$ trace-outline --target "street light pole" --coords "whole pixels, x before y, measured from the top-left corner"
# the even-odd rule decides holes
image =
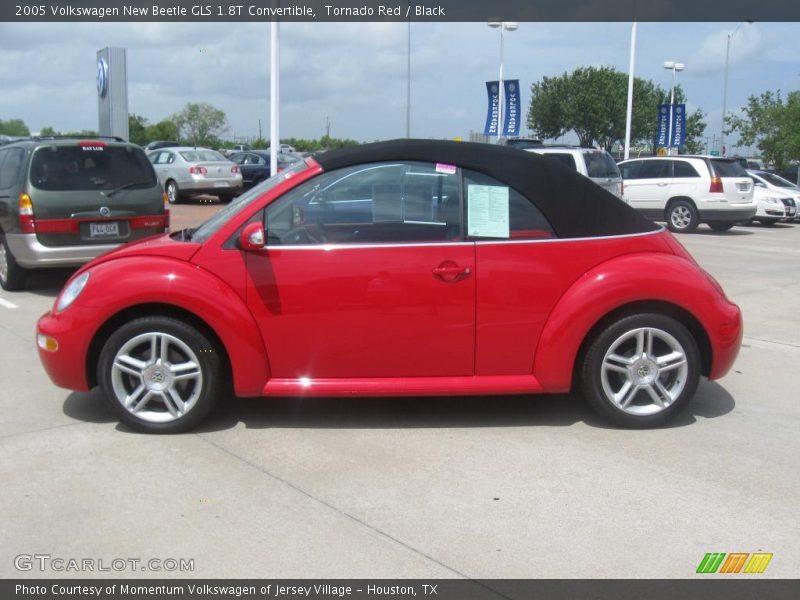
[[[277,162],[280,142],[279,131],[279,26],[278,22],[273,20],[271,23],[271,28],[270,73],[270,176],[277,174]]]
[[[674,109],[674,95],[676,76],[676,72],[684,70],[685,65],[681,63],[676,63],[673,61],[664,61],[663,67],[672,71],[672,77],[670,97],[670,104],[667,147],[668,149],[668,155],[672,155],[673,131],[672,126],[674,117],[673,113]]]
[[[503,122],[504,92],[504,31],[515,31],[520,25],[516,22],[508,22],[492,20],[488,22],[489,28],[500,28],[500,69],[499,73],[498,106],[497,143],[499,144],[502,138]]]
[[[409,19],[407,33],[407,76],[406,105],[406,138],[410,138],[410,118],[411,111],[410,107],[411,99],[411,21]]]
[[[729,63],[731,41],[738,31],[743,23],[752,24],[752,20],[746,20],[739,23],[733,32],[727,34],[726,57],[724,75],[723,98],[721,123],[720,146],[720,155],[723,155],[725,132],[725,121],[727,109],[727,95],[728,85]]]
[[[627,103],[626,128],[624,146],[624,159],[628,159],[630,155],[630,150],[632,123],[632,112],[633,100],[634,78],[635,56],[636,35],[637,23],[634,21],[632,25],[631,36],[629,69],[628,90]]]

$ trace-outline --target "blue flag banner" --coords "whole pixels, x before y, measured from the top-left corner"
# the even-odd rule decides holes
[[[685,144],[686,134],[685,128],[686,126],[686,109],[685,104],[674,104],[673,109],[672,134],[671,147],[680,147]]]
[[[499,102],[499,85],[498,81],[490,81],[486,83],[488,99],[488,106],[484,134],[488,136],[498,136]]]
[[[503,132],[505,136],[518,136],[520,132],[520,99],[519,80],[504,80],[504,115]]]
[[[656,147],[667,147],[668,131],[669,126],[670,106],[667,104],[661,104],[658,108],[658,127],[656,137]]]

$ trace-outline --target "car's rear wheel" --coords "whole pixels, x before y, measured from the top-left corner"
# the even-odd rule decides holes
[[[695,231],[700,223],[700,220],[696,209],[692,203],[684,200],[680,200],[670,204],[666,216],[668,227],[672,232],[688,233]]]
[[[645,428],[663,425],[685,407],[695,393],[699,381],[700,369],[699,353],[694,338],[680,322],[668,316],[652,313],[642,313],[621,318],[599,333],[586,352],[581,372],[581,382],[584,395],[597,412],[615,425],[632,428]]]
[[[7,291],[17,291],[23,289],[25,286],[27,275],[27,270],[20,266],[16,260],[7,244],[5,236],[0,233],[0,287]]]
[[[166,184],[165,189],[168,201],[171,204],[175,204],[180,202],[180,190],[176,182],[170,179]]]
[[[218,198],[221,203],[226,204],[230,203],[233,199],[235,197],[234,194],[220,194],[219,193]]]
[[[209,412],[221,393],[223,370],[219,354],[205,335],[185,322],[165,317],[145,317],[128,322],[108,338],[101,352],[98,369],[98,380],[104,395],[123,422],[137,430],[149,433],[174,433],[186,431],[196,426]]]
[[[729,230],[736,224],[732,221],[709,221],[708,224],[710,228],[714,231],[719,232],[724,232]]]

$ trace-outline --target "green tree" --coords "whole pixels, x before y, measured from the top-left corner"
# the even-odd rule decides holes
[[[557,138],[570,131],[576,134],[582,147],[596,144],[610,151],[615,143],[624,141],[625,131],[628,75],[609,67],[582,67],[557,77],[544,77],[541,82],[533,83],[531,90],[531,99],[528,114],[528,126],[539,136],[545,138]],[[656,133],[658,105],[664,102],[667,93],[651,81],[635,78],[634,82],[631,142],[652,147]],[[687,118],[687,146],[701,143],[705,127],[703,112],[698,110]],[[676,86],[676,103],[685,99],[682,90]]]
[[[165,119],[152,125],[147,126],[145,138],[147,143],[157,140],[174,141],[179,141],[180,136],[177,124],[173,120]]]
[[[0,134],[11,136],[23,137],[30,135],[30,131],[23,121],[20,119],[11,119],[6,121],[0,120]]]
[[[142,146],[148,144],[147,131],[147,120],[143,116],[131,113],[128,118],[129,124],[129,141]]]
[[[180,133],[191,145],[216,147],[220,144],[219,137],[227,128],[226,115],[223,111],[205,103],[187,103],[183,110],[172,117]]]
[[[54,136],[58,135],[58,132],[51,126],[44,126],[40,131],[40,135],[43,136]]]
[[[726,133],[739,132],[741,145],[757,145],[764,159],[768,162],[774,163],[778,170],[788,169],[792,160],[800,159],[800,91],[789,92],[784,102],[780,89],[775,92],[767,91],[758,96],[750,96],[747,104],[742,110],[743,116],[729,115],[726,119]]]

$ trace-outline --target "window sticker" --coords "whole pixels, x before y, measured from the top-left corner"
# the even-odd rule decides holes
[[[510,229],[509,188],[504,186],[474,185],[470,184],[468,188],[468,235],[475,237],[510,238]]]
[[[441,163],[437,163],[435,167],[436,173],[448,174],[452,175],[457,173],[457,166],[453,165]]]

